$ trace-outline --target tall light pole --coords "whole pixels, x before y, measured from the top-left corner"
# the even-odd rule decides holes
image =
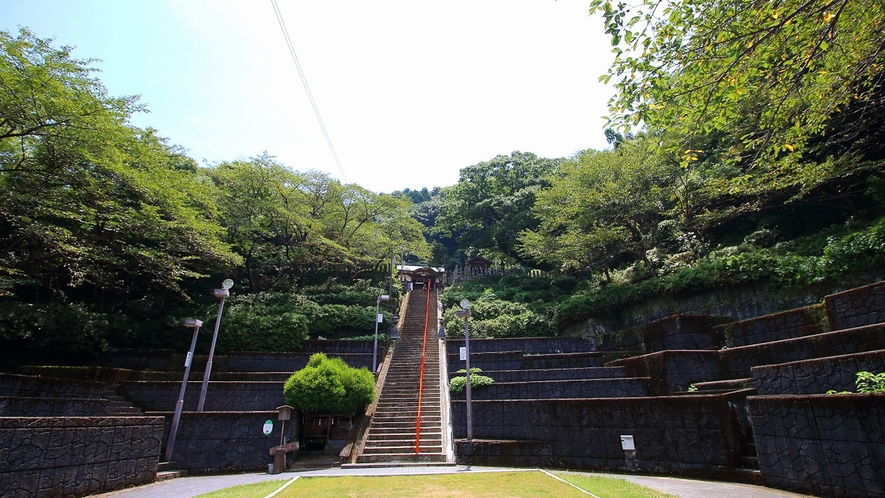
[[[222,289],[215,289],[213,293],[215,297],[220,299],[220,301],[208,358],[202,384],[197,410],[198,412],[202,412],[203,410],[209,379],[211,372],[214,353],[225,299],[229,296],[229,290],[235,283],[230,279],[225,279],[222,283]]]
[[[466,408],[467,430],[467,440],[471,441],[473,436],[472,423],[472,408],[471,385],[470,353],[469,346],[469,332],[470,302],[467,298],[460,301],[461,310],[456,310],[456,316],[464,318],[465,330],[465,349],[466,371]]]
[[[375,373],[377,372],[377,363],[378,341],[378,325],[383,319],[383,315],[379,314],[380,302],[383,301],[389,301],[390,297],[389,295],[380,295],[376,300],[375,328],[374,339],[373,364],[372,372]]]
[[[183,322],[183,326],[194,329],[192,341],[185,362],[185,369],[179,396],[177,401],[171,426],[165,454],[165,461],[171,461],[173,450],[184,402],[184,398],[189,374],[193,358],[197,338],[199,330],[202,325],[202,321],[195,319],[188,319]]]

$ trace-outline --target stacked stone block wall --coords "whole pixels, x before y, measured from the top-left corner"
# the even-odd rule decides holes
[[[471,351],[476,353],[504,351],[521,351],[526,354],[543,354],[589,352],[593,350],[593,344],[582,337],[562,337],[560,338],[517,338],[495,339],[470,339],[470,345]],[[447,353],[457,355],[466,342],[462,339],[447,339],[446,344]]]
[[[628,377],[649,377],[649,394],[657,396],[665,396],[676,392],[685,391],[694,383],[720,378],[721,370],[718,351],[664,351],[610,362],[608,366],[619,366],[624,368]]]
[[[472,389],[472,400],[518,399],[584,398],[631,397],[647,396],[647,388],[648,378],[609,378],[607,379],[551,380],[524,382],[496,382],[491,385],[479,387]],[[466,399],[466,393],[452,393],[451,399]]]
[[[825,304],[835,329],[846,329],[885,322],[885,281],[830,295],[825,298]]]
[[[780,364],[752,367],[753,384],[759,395],[804,394],[823,394],[830,390],[839,392],[856,390],[856,373],[863,371],[869,371],[875,373],[885,372],[885,349],[853,354],[805,360]]]
[[[3,373],[0,373],[0,396],[9,397],[70,397],[74,398],[93,397],[103,397],[108,395],[112,390],[110,385],[91,381],[62,379]]]
[[[194,474],[266,470],[268,464],[274,462],[268,450],[280,444],[283,427],[282,422],[277,420],[277,412],[272,410],[245,412],[184,412],[180,421],[172,456],[176,468]],[[285,434],[287,442],[297,441],[299,436],[298,416],[285,423]],[[165,452],[172,412],[166,414],[166,423],[163,432],[163,451]],[[263,427],[269,419],[274,426],[269,436],[264,434]]]
[[[280,353],[250,353],[230,353],[226,358],[228,370],[236,372],[285,372],[292,373],[305,367],[312,353],[306,352]],[[342,352],[328,353],[327,356],[341,358],[350,366],[354,368],[365,367],[371,369],[373,358],[373,351],[367,352]],[[385,349],[379,349],[378,358],[383,358],[386,353]]]
[[[885,394],[850,395],[835,395],[755,396],[748,398],[752,418],[760,469],[766,485],[797,492],[829,497],[862,498],[885,496],[885,399]]]
[[[17,397],[0,397],[0,417],[80,417],[103,416],[108,415],[113,403],[106,399],[78,398]]]
[[[623,367],[587,367],[585,368],[547,369],[515,370],[484,370],[481,374],[491,377],[497,382],[522,382],[568,380],[581,379],[606,379],[627,377]],[[455,371],[451,371],[450,377],[454,375]]]
[[[727,347],[737,347],[799,337],[827,332],[832,329],[824,305],[815,305],[722,325],[713,328],[724,338]]]
[[[284,404],[283,382],[218,382],[214,381],[209,383],[204,407],[205,411],[256,411],[273,409]],[[133,381],[121,384],[121,392],[138,407],[146,411],[165,411],[174,409],[177,402],[182,382]],[[196,410],[201,389],[201,382],[188,382],[184,400],[184,410]]]
[[[751,377],[751,368],[758,365],[768,365],[821,357],[841,355],[874,350],[885,349],[885,323],[867,326],[772,342],[723,350],[720,352],[723,369],[723,378],[738,378]]]
[[[177,358],[182,357],[173,350],[120,350],[108,353],[99,358],[95,363],[104,367],[137,370],[146,370],[163,371],[180,365],[183,363],[174,361]]]
[[[717,349],[724,343],[721,334],[713,327],[720,321],[711,317],[702,315],[674,315],[653,322],[628,329],[614,332],[604,332],[596,334],[595,339],[598,350],[609,351],[630,351],[655,352],[667,350],[682,350]]]
[[[80,497],[153,482],[158,468],[163,424],[162,417],[55,417],[51,418],[0,418],[0,498]]]
[[[724,469],[735,468],[739,461],[740,435],[740,422],[735,411],[729,408],[729,401],[739,402],[746,397],[746,393],[736,393],[732,396],[713,395],[684,397],[530,400],[473,401],[473,438],[490,441],[476,445],[463,441],[457,443],[458,462],[462,464],[547,467],[593,470],[632,471],[713,477],[723,475]],[[466,401],[452,401],[454,438],[466,438]],[[633,454],[622,449],[621,435],[632,435],[636,449]]]

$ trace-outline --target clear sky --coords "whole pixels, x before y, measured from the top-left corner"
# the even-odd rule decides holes
[[[296,171],[319,170],[377,192],[454,185],[461,168],[518,150],[546,157],[563,157],[587,148],[605,148],[603,116],[612,90],[597,81],[613,58],[600,19],[588,15],[589,0],[449,0],[441,3],[418,0],[277,0],[295,50],[341,164],[339,169],[323,136],[269,0],[0,0],[0,29],[17,32],[19,25],[28,27],[38,36],[76,47],[75,57],[99,59],[100,77],[111,95],[140,95],[150,112],[133,117],[133,125],[154,128],[202,164],[247,158],[267,152]]]

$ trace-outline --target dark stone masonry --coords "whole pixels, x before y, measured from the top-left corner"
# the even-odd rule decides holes
[[[84,496],[153,482],[158,468],[163,427],[163,417],[86,417],[0,418],[0,498],[34,498],[64,496]]]
[[[754,396],[749,398],[760,468],[765,483],[770,486],[827,497],[885,497],[885,394],[852,395]]]

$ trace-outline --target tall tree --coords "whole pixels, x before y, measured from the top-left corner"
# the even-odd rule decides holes
[[[523,230],[536,228],[539,223],[532,210],[537,193],[548,185],[546,178],[562,160],[540,158],[534,154],[515,151],[509,156],[499,155],[489,161],[482,162],[462,169],[458,183],[444,191],[437,222],[437,230],[447,234],[460,234],[457,239],[461,245],[482,251],[491,257],[501,257],[531,266],[545,265],[536,261],[525,259],[517,249],[517,236]]]
[[[168,301],[189,299],[186,283],[238,263],[238,258],[221,239],[222,229],[216,224],[211,187],[198,179],[193,162],[150,130],[142,130],[127,124],[132,113],[140,109],[134,97],[110,98],[101,82],[92,76],[91,61],[74,59],[68,47],[57,48],[23,28],[17,36],[0,31],[0,286],[0,337],[21,346],[57,350],[100,347],[115,321],[162,317]]]
[[[634,5],[611,0],[593,0],[591,10],[603,13],[606,30],[611,36],[616,59],[604,80],[614,80],[619,94],[611,101],[612,121],[623,127],[642,125],[672,131],[678,139],[668,142],[671,150],[680,152],[684,165],[690,165],[701,154],[715,153],[720,164],[738,167],[724,188],[749,194],[795,187],[801,195],[838,176],[866,166],[852,158],[840,160],[846,153],[855,152],[864,158],[866,148],[875,147],[880,160],[882,149],[875,137],[881,138],[881,115],[885,105],[885,24],[885,4],[877,0],[779,0],[768,2],[675,0],[644,0]],[[835,154],[809,161],[821,143],[835,140],[844,146]],[[715,150],[708,150],[710,133],[718,136]]]
[[[559,266],[566,270],[599,269],[607,275],[610,268],[622,262],[642,261],[646,269],[654,272],[654,267],[648,256],[650,250],[661,247],[663,235],[659,228],[673,202],[675,165],[664,163],[652,151],[646,139],[634,139],[619,146],[617,150],[586,151],[573,160],[567,161],[550,177],[551,187],[539,194],[533,211],[541,221],[537,230],[525,229],[520,236],[521,250],[525,256]]]

